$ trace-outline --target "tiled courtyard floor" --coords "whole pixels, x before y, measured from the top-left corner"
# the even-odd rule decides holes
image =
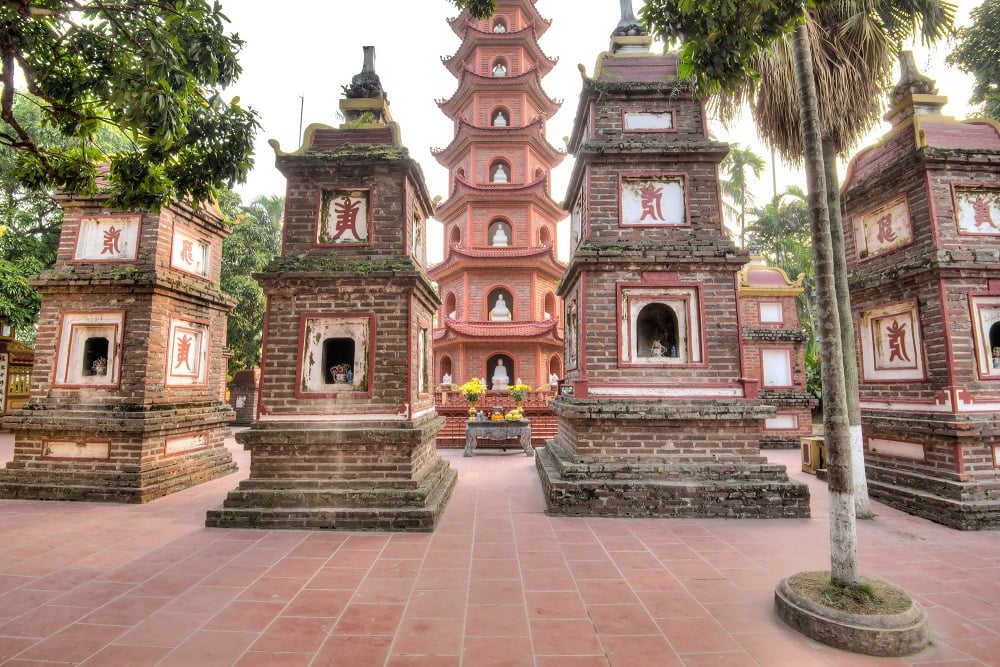
[[[0,500],[0,664],[124,666],[297,665],[627,666],[1000,665],[1000,532],[962,533],[876,505],[877,519],[858,524],[862,573],[886,579],[913,594],[929,610],[935,646],[907,660],[857,656],[816,644],[785,628],[774,614],[772,596],[776,581],[799,570],[828,569],[828,528],[825,486],[799,471],[797,451],[770,453],[812,487],[812,520],[590,520],[546,517],[533,461],[519,453],[483,452],[467,460],[458,450],[444,452],[460,479],[438,530],[432,534],[376,534],[208,529],[202,526],[206,510],[217,505],[247,470],[247,455],[229,439],[241,472],[142,506]],[[11,436],[0,432],[0,463],[11,458]]]

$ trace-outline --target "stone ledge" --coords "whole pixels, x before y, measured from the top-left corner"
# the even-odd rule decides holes
[[[930,643],[926,612],[915,601],[906,612],[888,615],[863,615],[846,613],[817,604],[798,595],[790,588],[787,578],[780,581],[775,591],[775,605],[778,616],[786,623],[811,639],[845,650],[874,656],[893,657],[913,655],[924,649]]]
[[[558,396],[549,403],[553,411],[559,418],[580,419],[593,419],[669,421],[684,420],[710,421],[715,420],[761,420],[776,416],[774,407],[752,399],[711,399],[695,401],[653,399],[612,399],[604,398],[582,399]]]
[[[431,473],[426,476],[416,494],[408,495],[405,506],[392,506],[393,493],[367,487],[355,489],[358,494],[365,494],[369,506],[303,506],[299,491],[292,490],[272,496],[238,488],[232,492],[221,507],[207,512],[205,525],[209,527],[230,528],[303,529],[373,531],[407,531],[430,532],[435,528],[457,481],[457,473],[441,458]],[[230,506],[231,502],[243,506]]]
[[[786,480],[751,479],[734,480],[698,478],[681,479],[668,476],[641,478],[637,476],[620,478],[597,476],[569,479],[560,474],[560,464],[547,447],[536,451],[536,468],[541,480],[548,513],[552,515],[580,516],[690,518],[808,518],[810,514],[808,487],[802,483],[788,480],[782,466],[777,466]]]

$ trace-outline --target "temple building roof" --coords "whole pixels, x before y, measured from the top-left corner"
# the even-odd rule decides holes
[[[892,93],[891,105],[884,118],[893,126],[876,144],[862,149],[850,160],[841,190],[845,192],[870,177],[879,174],[905,156],[921,150],[950,150],[980,152],[1000,152],[1000,122],[984,118],[960,121],[942,114],[942,109],[947,102],[947,97],[939,95],[934,81],[918,72],[914,63],[912,53],[907,51],[901,54],[901,76]]]

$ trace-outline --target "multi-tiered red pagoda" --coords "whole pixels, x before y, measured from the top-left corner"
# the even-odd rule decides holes
[[[455,135],[448,147],[434,151],[439,162],[449,170],[449,197],[437,207],[436,216],[444,225],[444,259],[428,272],[439,285],[443,305],[434,334],[435,381],[458,384],[474,377],[485,378],[487,386],[499,390],[518,381],[540,388],[562,374],[563,342],[561,304],[554,292],[565,267],[556,257],[556,224],[565,215],[550,196],[550,170],[564,159],[565,153],[552,147],[545,138],[546,121],[561,105],[546,95],[540,82],[557,62],[543,53],[537,41],[551,23],[539,16],[533,0],[498,0],[495,14],[488,20],[475,20],[465,11],[449,23],[463,41],[456,54],[442,60],[460,83],[452,98],[439,102],[440,109],[454,121]]]

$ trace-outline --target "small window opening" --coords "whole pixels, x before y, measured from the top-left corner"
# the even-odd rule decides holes
[[[507,33],[507,25],[504,19],[498,17],[494,22],[492,31],[495,33]]]
[[[488,242],[490,246],[499,247],[505,247],[510,245],[511,239],[511,228],[506,222],[500,221],[495,221],[489,226],[488,233]]]
[[[672,308],[663,304],[655,303],[647,305],[641,309],[637,318],[637,356],[649,358],[662,357],[679,357],[677,326],[677,318]]]
[[[991,355],[991,365],[994,370],[1000,370],[1000,322],[996,322],[990,327],[989,336],[989,340]]]
[[[498,160],[491,163],[489,175],[490,177],[490,182],[497,183],[506,183],[510,182],[510,168],[503,160]]]
[[[329,338],[323,341],[323,362],[325,370],[326,384],[351,384],[354,380],[353,376],[355,359],[355,341],[350,338]]]
[[[509,126],[509,119],[507,115],[503,109],[498,109],[491,115],[491,124],[498,127]]]
[[[107,375],[109,362],[109,340],[105,337],[90,337],[85,340],[83,348],[83,363],[82,374],[85,376],[102,376]]]
[[[492,75],[495,77],[506,77],[508,72],[507,64],[502,60],[497,60],[494,64],[492,70]]]

